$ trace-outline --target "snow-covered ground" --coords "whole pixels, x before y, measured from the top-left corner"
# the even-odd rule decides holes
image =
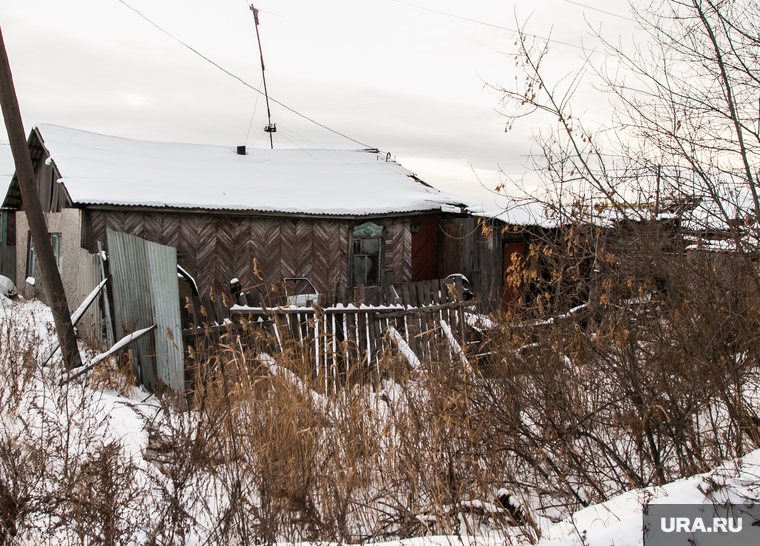
[[[729,502],[733,504],[756,503],[760,498],[760,450],[756,450],[741,459],[726,462],[712,471],[673,482],[660,487],[634,490],[616,497],[607,502],[589,507],[574,514],[572,518],[544,529],[540,546],[573,546],[577,545],[600,546],[642,545],[642,508],[648,502],[652,504],[704,504]]]
[[[149,441],[146,422],[156,417],[160,409],[160,401],[142,389],[123,385],[118,391],[78,380],[61,385],[59,380],[64,377],[57,360],[48,368],[24,374],[18,363],[24,358],[39,359],[47,353],[55,337],[49,308],[35,301],[9,300],[0,295],[0,330],[2,337],[0,361],[6,369],[2,385],[0,413],[2,417],[1,447],[12,446],[16,442],[40,443],[61,441],[52,431],[66,431],[67,440],[52,451],[38,450],[31,453],[49,453],[49,467],[35,483],[34,495],[54,494],[60,483],[52,471],[65,472],[66,465],[82,467],[81,460],[97,461],[105,446],[119,445],[119,457],[131,462],[129,479],[141,486],[134,490],[148,492],[135,496],[136,507],[132,516],[135,526],[141,518],[151,518],[152,495],[158,494],[156,484],[168,479],[148,454]],[[543,546],[621,546],[642,544],[642,508],[647,502],[669,504],[698,504],[716,502],[746,503],[760,501],[760,449],[740,459],[728,461],[712,471],[658,487],[634,490],[577,512],[567,520],[557,523],[533,515],[540,529],[539,544]],[[468,537],[451,536],[425,537],[383,543],[415,546],[524,543],[526,534],[516,528],[505,533]],[[67,520],[65,514],[37,514],[16,538],[23,544],[54,543],[72,531],[60,528],[50,536],[50,523],[56,517],[65,527]],[[0,449],[0,485],[13,482],[9,465]],[[149,537],[142,531],[131,534],[127,529],[121,536],[128,543],[145,543]],[[202,537],[188,535],[177,539],[177,543],[200,544]],[[20,455],[17,464],[31,464],[30,459]],[[86,363],[91,356],[83,353]]]

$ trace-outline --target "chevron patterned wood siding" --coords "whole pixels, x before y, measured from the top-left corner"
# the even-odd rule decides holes
[[[410,219],[406,217],[402,218],[394,218],[384,219],[377,223],[385,227],[385,268],[392,271],[392,281],[396,283],[405,282],[410,282],[412,277],[411,257],[412,239],[410,228]]]
[[[178,252],[178,263],[195,276],[200,292],[205,294],[213,287],[215,291],[228,292],[230,279],[237,277],[244,288],[256,286],[266,294],[271,288],[272,281],[290,277],[303,276],[309,278],[321,294],[333,294],[338,283],[348,284],[349,233],[360,220],[308,219],[281,217],[256,217],[206,214],[88,210],[85,221],[85,247],[91,252],[95,251],[98,240],[105,242],[106,229],[123,232],[176,248]],[[385,218],[376,221],[385,227],[385,269],[392,271],[393,282],[407,282],[411,280],[411,252],[412,242],[409,218]],[[266,274],[266,286],[252,273],[254,256]]]

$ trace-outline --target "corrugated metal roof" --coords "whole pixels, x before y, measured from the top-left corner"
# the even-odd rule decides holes
[[[237,155],[235,147],[142,141],[102,135],[53,125],[39,125],[38,129],[74,204],[159,207],[164,208],[274,212],[323,215],[365,215],[434,210],[460,205],[456,201],[416,179],[412,173],[376,150],[249,150],[248,155]]]

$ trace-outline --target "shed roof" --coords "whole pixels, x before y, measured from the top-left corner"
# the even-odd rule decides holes
[[[461,205],[418,179],[408,170],[376,150],[274,149],[249,149],[247,155],[237,155],[235,147],[134,140],[46,124],[36,127],[30,140],[37,134],[48,152],[74,205],[104,205],[239,211],[252,211],[323,215],[367,215],[439,210]]]

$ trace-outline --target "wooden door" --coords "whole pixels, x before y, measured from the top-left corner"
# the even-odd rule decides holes
[[[437,215],[425,215],[412,218],[410,222],[410,228],[412,232],[412,254],[411,258],[412,270],[412,276],[411,281],[416,282],[436,279],[437,263],[436,259],[438,239],[438,232],[439,228]]]

